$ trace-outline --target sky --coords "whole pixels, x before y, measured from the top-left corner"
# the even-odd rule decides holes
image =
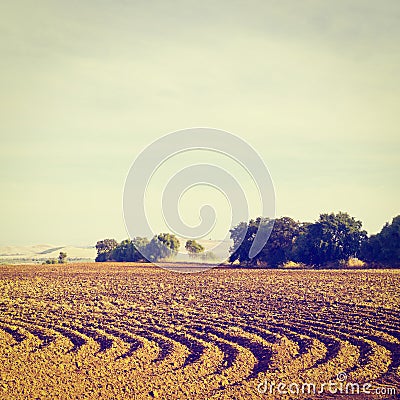
[[[267,165],[275,186],[277,216],[287,215],[299,220],[315,221],[321,212],[346,211],[361,220],[369,233],[377,233],[385,223],[400,213],[399,125],[400,121],[400,4],[397,0],[380,2],[364,0],[334,1],[173,1],[167,2],[107,1],[22,1],[0,2],[0,218],[1,222],[0,245],[54,244],[93,245],[100,239],[110,236],[122,241],[127,235],[122,212],[122,195],[126,176],[133,161],[147,145],[170,132],[196,126],[214,127],[237,134],[257,150]]]

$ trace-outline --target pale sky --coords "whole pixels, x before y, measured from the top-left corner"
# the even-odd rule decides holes
[[[243,138],[260,153],[268,167],[275,185],[277,216],[287,215],[299,220],[314,221],[321,212],[345,211],[362,220],[369,233],[374,233],[399,213],[400,184],[399,161],[400,139],[400,5],[399,1],[178,1],[165,2],[107,1],[20,1],[0,2],[0,121],[1,245],[42,243],[86,245],[106,237],[122,239],[127,236],[122,215],[122,196],[124,181],[133,160],[148,144],[169,132],[195,126],[209,126],[229,131]]]

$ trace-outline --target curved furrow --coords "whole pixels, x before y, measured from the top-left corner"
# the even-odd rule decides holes
[[[116,357],[116,360],[125,358],[130,357],[138,350],[144,347],[143,342],[144,341],[139,341],[137,338],[130,335],[125,332],[121,332],[121,331],[114,328],[106,328],[105,332],[110,334],[121,339],[124,342],[129,344],[129,349],[124,353]]]
[[[150,358],[151,362],[161,361],[170,354],[173,349],[173,345],[166,340],[147,333],[146,330],[129,322],[119,321],[108,318],[103,320],[99,320],[95,323],[90,323],[89,327],[95,327],[102,330],[106,333],[120,339],[128,345],[128,349],[123,353],[117,356],[115,360],[120,360],[134,356],[136,353],[140,359],[145,355],[146,360]]]
[[[109,349],[113,346],[113,340],[103,334],[99,333],[98,330],[90,328],[83,326],[79,327],[75,325],[69,325],[70,329],[79,333],[83,335],[84,336],[92,338],[98,345],[99,347],[98,353],[100,353],[104,352]]]
[[[225,386],[228,382],[236,382],[244,379],[251,374],[253,367],[249,369],[249,365],[244,368],[244,360],[246,360],[246,364],[256,365],[257,361],[253,354],[246,348],[236,343],[232,343],[224,338],[202,330],[200,325],[196,326],[190,325],[186,326],[182,326],[180,331],[172,330],[170,325],[158,326],[151,325],[146,327],[146,331],[156,333],[164,336],[178,343],[187,350],[185,359],[179,364],[174,366],[174,370],[180,373],[184,373],[189,376],[193,375],[197,379],[202,378],[203,383],[206,382],[210,390],[224,382]],[[218,352],[222,355],[218,358]]]
[[[339,338],[335,335],[325,332],[314,324],[307,325],[296,322],[292,322],[286,327],[299,334],[303,334],[318,341],[323,344],[325,348],[325,352],[320,354],[311,365],[304,365],[304,368],[298,371],[304,379],[314,376],[328,381],[339,372],[346,372],[350,370],[356,365],[360,355],[358,347],[348,341],[344,338]],[[290,375],[290,370],[286,372]],[[277,325],[282,327],[282,324]]]
[[[283,359],[290,363],[295,358],[303,358],[296,364],[297,371],[307,367],[311,367],[316,360],[314,355],[321,352],[320,346],[312,339],[304,335],[300,335],[288,329],[284,329],[281,327],[271,327],[266,323],[262,324],[268,326],[268,329],[262,328],[256,325],[254,321],[250,324],[240,318],[234,318],[229,322],[219,321],[215,321],[206,317],[202,317],[202,324],[192,325],[199,331],[206,331],[208,327],[217,327],[223,330],[229,330],[233,325],[241,329],[245,332],[256,335],[264,340],[272,351],[271,370],[284,368],[282,364]],[[227,357],[227,361],[230,365],[234,359],[234,353],[231,349],[227,349],[227,351],[231,350]],[[314,361],[310,360],[307,352],[312,348],[315,354],[311,357]]]
[[[67,328],[62,327],[67,323],[64,323],[59,326],[55,326],[51,323],[51,319],[47,320],[41,316],[37,316],[33,319],[28,313],[21,315],[23,316],[15,315],[9,312],[4,313],[17,322],[24,324],[36,326],[37,328],[33,330],[36,333],[38,329],[46,329],[51,330],[66,337],[71,343],[73,347],[68,351],[75,352],[82,346],[87,342],[82,336],[76,334],[72,331]],[[48,338],[40,334],[47,344],[51,343],[54,339],[54,337]],[[37,338],[43,344],[39,337]],[[33,332],[32,334],[34,337],[35,335]],[[39,345],[37,348],[41,347]]]
[[[219,393],[224,392],[228,389],[234,387],[240,387],[249,380],[249,377],[252,373],[257,363],[257,360],[254,355],[249,349],[238,344],[224,339],[219,336],[209,333],[209,337],[213,340],[227,345],[229,349],[233,348],[236,356],[230,366],[221,370],[217,369],[213,375],[212,373],[212,378],[217,381],[218,385],[217,387],[210,387],[208,390],[209,394],[206,398],[212,398]]]
[[[362,332],[357,332],[357,333],[345,328],[341,325],[336,329],[332,329],[333,322],[329,325],[322,321],[316,320],[310,320],[299,318],[296,321],[296,326],[300,326],[307,327],[312,326],[315,331],[321,332],[335,338],[342,340],[347,340],[352,344],[358,347],[360,354],[358,362],[359,365],[364,365],[368,363],[370,355],[372,354],[372,347],[369,342],[364,339],[360,334]]]
[[[206,317],[201,317],[201,320],[213,326],[217,326],[223,329],[228,329],[233,325],[247,332],[256,334],[272,345],[280,342],[284,335],[298,347],[298,356],[305,353],[309,350],[312,340],[306,335],[299,335],[296,331],[290,330],[290,326],[283,327],[283,324],[277,324],[268,320],[264,320],[259,317],[251,322],[242,317],[234,317],[232,316],[229,322],[221,321],[215,321]],[[263,324],[263,328],[259,326]]]
[[[274,324],[274,325],[269,326],[269,330],[280,335],[281,339],[273,346],[273,355],[271,359],[271,364],[274,370],[280,372],[284,371],[293,375],[305,370],[309,369],[316,365],[318,361],[326,357],[328,350],[324,343],[319,340],[317,335],[312,335],[315,337],[311,337],[304,333],[300,333],[288,327],[281,325]]]
[[[45,320],[43,317],[35,318],[35,320],[31,320],[25,317],[18,320],[24,323],[33,324],[42,328],[48,329],[58,333],[67,338],[72,344],[72,348],[67,352],[77,352],[81,347],[87,343],[87,341],[84,335],[77,333],[72,329],[69,328],[69,324],[65,322],[60,325],[54,324],[52,320]]]
[[[295,334],[307,336],[308,338],[315,339],[322,343],[325,347],[326,351],[324,356],[317,359],[314,364],[314,365],[309,368],[324,364],[330,360],[336,358],[340,350],[340,341],[336,339],[322,333],[308,326],[299,325],[294,322],[290,322],[290,324],[284,323],[279,323],[275,322],[270,324],[273,327],[269,329],[280,328],[285,329],[295,333]]]
[[[216,321],[212,319],[205,316],[197,316],[203,323],[203,325],[206,321],[208,325],[220,327],[222,329],[230,329],[233,325],[249,333],[252,333],[260,337],[267,342],[271,344],[277,343],[280,339],[279,335],[272,331],[269,328],[268,323],[262,322],[268,329],[259,326],[254,324],[254,320],[253,322],[246,321],[243,317],[237,317],[231,316],[228,321]]]
[[[202,316],[195,314],[189,324],[185,325],[189,326],[194,323],[201,327],[212,326],[227,330],[231,329],[233,325],[247,332],[257,334],[261,337],[267,342],[271,344],[275,343],[279,339],[273,333],[267,330],[250,324],[241,318],[232,316],[229,321],[222,321],[224,320],[217,321],[213,319],[206,316]]]
[[[351,305],[352,304],[342,304],[343,307],[328,308],[332,313],[333,315],[337,315],[348,319],[351,324],[353,321],[352,317],[355,319],[363,319],[367,321],[379,320],[382,321],[390,321],[397,325],[400,325],[400,314],[396,315],[392,314],[394,310],[388,310],[381,307],[373,308],[368,309],[355,304]]]
[[[48,333],[46,328],[44,328],[33,321],[29,321],[22,318],[14,318],[13,323],[14,325],[19,326],[23,328],[39,339],[41,343],[38,345],[37,349],[41,349],[49,345],[56,340],[55,336]]]
[[[175,346],[171,339],[158,334],[144,327],[145,326],[137,321],[132,321],[120,320],[118,314],[114,319],[112,314],[109,313],[105,315],[90,314],[90,322],[82,322],[82,329],[95,329],[103,331],[106,335],[104,335],[108,340],[104,343],[108,348],[113,345],[108,341],[111,339],[106,336],[107,335],[113,336],[126,343],[128,349],[122,354],[116,357],[118,360],[132,356],[137,351],[143,348],[145,340],[148,343],[154,343],[158,350],[157,351],[158,355],[151,361],[157,363],[163,361],[172,355]]]
[[[350,331],[346,333],[337,329],[332,329],[327,326],[319,326],[324,324],[319,321],[312,321],[308,320],[302,325],[296,324],[296,329],[305,330],[309,331],[309,326],[312,325],[315,332],[332,337],[338,338],[343,342],[347,342],[358,349],[358,358],[354,360],[354,365],[348,364],[347,368],[342,367],[342,371],[345,371],[354,377],[362,381],[366,381],[378,378],[386,380],[386,377],[393,377],[398,369],[398,361],[392,355],[395,346],[398,352],[398,346],[383,340],[379,337],[375,337],[371,340],[367,337],[354,336],[354,333]],[[324,365],[328,360],[323,359],[318,361],[312,368],[314,368],[318,365]]]
[[[6,325],[3,321],[0,324],[0,329],[10,335],[15,342],[10,345],[12,346],[16,345],[22,342],[26,339],[25,335],[19,332],[18,327],[18,326],[14,324],[10,325]]]
[[[142,324],[139,328],[139,326],[129,327],[129,331],[137,335],[141,338],[146,340],[150,343],[155,343],[157,350],[156,356],[151,359],[151,363],[156,365],[160,368],[163,366],[178,368],[184,364],[189,352],[187,348],[181,343],[175,340],[169,335],[165,335],[163,329],[151,326],[147,327]],[[126,329],[123,324],[117,326],[120,329]],[[150,369],[151,365],[149,365]]]
[[[267,342],[260,336],[253,332],[261,332],[256,329],[243,330],[241,333],[237,331],[232,334],[228,334],[224,331],[232,328],[232,324],[227,326],[218,322],[212,323],[212,321],[205,321],[201,324],[192,324],[187,326],[192,335],[199,335],[205,340],[213,342],[224,354],[221,365],[216,370],[213,374],[219,376],[224,390],[229,386],[234,386],[241,385],[245,382],[254,380],[260,373],[270,369],[265,356],[266,347],[269,350],[278,343],[278,338],[274,335],[271,341],[271,332],[267,331],[261,331],[270,340]],[[245,373],[242,372],[240,377],[237,373],[232,373],[236,364],[240,363],[239,358],[244,351],[251,355],[254,360],[254,366]],[[212,391],[214,395],[219,392],[215,389]],[[196,333],[192,332],[194,328]]]
[[[298,308],[297,311],[299,316],[303,316],[305,318],[313,319],[326,320],[334,322],[340,321],[348,325],[359,327],[365,324],[370,324],[377,323],[385,329],[389,323],[397,334],[397,336],[400,329],[400,314],[394,310],[381,307],[369,307],[361,305],[338,302],[331,303],[321,302],[317,302],[314,304],[308,304],[304,301],[304,307]]]
[[[236,347],[235,347],[227,341],[223,340],[217,336],[210,334],[203,325],[198,324],[194,324],[189,327],[195,331],[190,331],[192,336],[196,336],[204,340],[209,341],[219,348],[223,354],[223,357],[221,365],[216,371],[216,373],[221,373],[223,370],[231,368],[236,360],[239,352]]]
[[[73,348],[69,351],[76,352],[87,342],[87,338],[90,338],[98,347],[98,351],[94,352],[94,355],[98,355],[112,349],[114,345],[120,348],[125,348],[120,354],[115,356],[115,360],[126,358],[133,355],[133,354],[144,345],[138,338],[132,337],[126,329],[122,332],[116,328],[104,328],[104,322],[96,324],[92,322],[85,323],[85,318],[82,319],[81,324],[77,324],[78,320],[74,318],[72,323],[64,322],[62,326],[53,325],[52,320],[47,320],[45,323],[48,328],[51,328],[67,337],[72,342]],[[112,320],[108,319],[109,324]]]
[[[269,366],[270,360],[272,353],[270,347],[266,346],[262,339],[256,335],[248,333],[248,335],[254,337],[243,336],[243,332],[238,331],[234,333],[225,332],[221,328],[217,328],[210,326],[204,328],[204,332],[208,333],[223,339],[228,342],[235,343],[242,347],[247,349],[254,355],[256,362],[248,378],[249,379],[253,378],[257,376],[259,372],[263,372],[267,371]]]
[[[68,349],[68,353],[76,353],[83,346],[87,344],[87,341],[83,335],[79,334],[78,334],[73,330],[69,329],[68,327],[56,326],[52,326],[52,329],[69,339],[73,346],[69,351]]]
[[[289,330],[283,330],[282,329],[281,334],[283,334],[283,331],[285,336],[298,345],[298,354],[295,355],[295,358],[300,357],[305,354],[307,354],[313,347],[314,342],[310,337],[306,337],[306,335],[300,335],[296,333],[288,331]],[[279,330],[276,331],[279,332]]]
[[[261,328],[253,322],[251,323],[245,321],[241,321],[242,317],[240,320],[234,319],[235,326],[237,326],[247,332],[256,334],[272,345],[279,344],[284,337],[285,337],[291,342],[290,345],[296,347],[296,353],[295,357],[299,357],[309,351],[311,347],[313,342],[310,338],[305,335],[300,335],[296,332],[292,331],[288,328],[282,328],[282,326],[278,326],[270,322],[258,322],[261,323],[267,328]],[[223,325],[227,325],[226,323]]]
[[[391,337],[397,339],[395,340],[399,345],[400,343],[400,325],[399,323],[399,327],[388,326],[387,324],[383,324],[378,322],[372,322],[374,323],[370,323],[366,326],[369,328],[370,327],[377,331],[378,332],[383,333]]]
[[[69,323],[65,322],[61,325],[54,323],[55,315],[53,319],[45,319],[42,317],[30,320],[26,318],[21,318],[17,320],[24,324],[27,324],[26,329],[39,338],[43,343],[37,348],[41,348],[48,345],[56,339],[55,336],[51,336],[47,334],[42,333],[44,329],[48,330],[52,330],[68,338],[73,346],[70,350],[72,352],[77,352],[81,347],[87,343],[87,338],[91,339],[98,345],[99,349],[97,353],[102,353],[109,349],[113,346],[113,338],[108,337],[92,327],[80,326],[74,325],[76,318],[73,323]],[[39,321],[41,325],[38,324]]]
[[[351,330],[343,329],[333,329],[330,327],[315,323],[315,325],[318,325],[318,330],[322,331],[327,334],[334,336],[342,340],[347,341],[358,348],[359,352],[359,356],[356,364],[345,371],[353,377],[357,377],[358,381],[368,381],[385,375],[389,372],[389,368],[392,362],[391,355],[391,351],[387,347],[377,343],[375,340],[370,340],[368,336],[359,336],[359,332],[352,332]]]
[[[183,346],[188,350],[188,354],[185,359],[181,367],[183,368],[198,361],[201,357],[205,350],[205,346],[201,342],[201,341],[194,338],[187,337],[187,333],[184,332],[180,333],[174,330],[169,326],[159,326],[161,327],[153,326],[149,326],[148,329],[149,332],[153,332],[168,338],[178,343]]]
[[[311,351],[315,346],[315,340],[310,337],[291,330],[290,327],[283,327],[282,325],[278,325],[271,322],[265,322],[263,323],[268,329],[261,328],[252,324],[241,323],[235,322],[235,324],[245,331],[256,334],[268,342],[279,347],[284,345],[287,350],[291,349],[287,355],[291,358],[299,358]],[[281,351],[279,356],[281,359],[283,355]]]
[[[339,304],[348,306],[355,310],[360,309],[364,311],[364,315],[365,313],[370,317],[376,317],[379,312],[379,316],[383,316],[390,317],[387,319],[394,320],[400,321],[400,312],[394,309],[389,309],[381,306],[375,307],[371,307],[363,305],[356,304],[354,305],[346,303],[339,303]]]
[[[29,354],[32,355],[40,349],[43,344],[39,336],[33,333],[34,330],[30,327],[27,327],[26,324],[21,323],[17,320],[8,321],[3,318],[0,324],[0,329],[11,337],[13,342],[12,343],[8,342],[8,344],[3,349],[6,354],[10,349],[12,353],[19,354],[25,354],[25,356],[29,357]]]
[[[252,324],[248,323],[238,323],[237,326],[249,333],[250,333],[254,334],[260,337],[267,342],[271,344],[275,344],[279,342],[280,338],[276,335],[276,333],[268,329],[261,328]]]
[[[367,365],[374,353],[371,343],[375,343],[389,351],[391,355],[391,361],[386,372],[393,373],[391,372],[396,372],[400,364],[400,344],[394,343],[375,334],[373,334],[359,328],[357,330],[353,330],[341,325],[335,329],[334,326],[338,324],[331,323],[329,326],[327,323],[320,321],[316,321],[304,320],[304,324],[308,325],[312,324],[321,328],[325,332],[331,335],[347,340],[360,348],[360,357],[358,363],[361,367]]]
[[[349,311],[344,312],[346,313],[335,314],[333,315],[327,312],[321,313],[319,320],[324,321],[330,321],[334,325],[343,325],[350,326],[356,330],[362,331],[366,328],[376,330],[379,334],[383,333],[382,337],[383,336],[387,335],[392,337],[394,342],[398,342],[400,345],[400,320],[399,322],[392,320],[390,321],[390,325],[387,323],[383,323],[377,320],[364,318],[361,322],[356,317],[360,315]]]
[[[152,332],[142,328],[140,329],[138,328],[135,332],[140,336],[148,340],[148,341],[156,343],[158,349],[158,353],[157,357],[152,360],[153,363],[160,363],[165,361],[172,356],[174,352],[175,346],[173,342],[170,338],[166,338],[165,336]]]

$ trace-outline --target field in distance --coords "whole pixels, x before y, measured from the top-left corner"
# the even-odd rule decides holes
[[[149,264],[89,263],[58,265],[0,265],[0,399],[152,399],[241,399],[288,398],[280,395],[259,394],[256,387],[263,382],[292,383],[312,382],[317,385],[335,379],[339,373],[345,373],[348,382],[371,383],[373,388],[384,387],[400,388],[400,270],[361,270],[353,271],[212,269],[201,273],[181,274],[154,267]],[[368,398],[392,398],[387,396],[368,395]],[[333,397],[327,393],[318,398]]]

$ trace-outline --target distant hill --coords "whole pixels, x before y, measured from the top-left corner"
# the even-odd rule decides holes
[[[22,262],[43,261],[47,259],[57,258],[61,250],[62,251],[67,253],[68,259],[73,260],[83,260],[87,261],[94,260],[97,253],[95,247],[62,246],[58,246],[50,244],[38,244],[40,245],[22,246],[0,246],[0,262],[14,262],[12,263]]]

